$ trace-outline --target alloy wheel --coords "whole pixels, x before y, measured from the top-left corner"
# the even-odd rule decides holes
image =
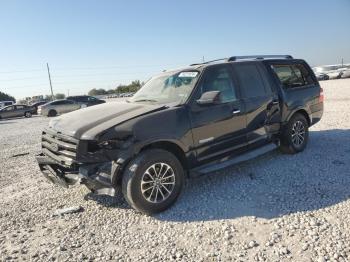
[[[305,127],[303,123],[303,122],[298,120],[293,124],[291,136],[292,136],[292,143],[295,145],[293,146],[299,147],[302,145],[305,139]]]
[[[147,168],[142,177],[141,184],[141,191],[144,198],[149,202],[158,204],[164,202],[172,193],[174,189],[175,185],[175,174],[171,166],[165,163],[156,163]]]

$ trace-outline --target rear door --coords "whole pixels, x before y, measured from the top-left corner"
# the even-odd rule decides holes
[[[322,91],[320,86],[310,67],[302,60],[296,60],[292,61],[287,61],[271,62],[269,63],[278,83],[283,91],[285,107],[284,107],[282,119],[287,121],[296,110],[302,109],[306,110],[311,117],[311,121],[318,121],[322,115],[323,109],[323,98],[320,97]]]
[[[262,64],[254,62],[241,62],[232,64],[236,78],[237,78],[245,106],[246,113],[247,133],[247,140],[249,144],[261,143],[262,144],[268,142],[272,134],[277,133],[280,127],[281,113],[278,95],[276,91],[273,89],[268,77],[266,69]]]
[[[17,105],[16,107],[15,105],[15,109],[14,113],[16,117],[19,117],[24,116],[25,112],[25,106],[23,105]]]
[[[246,145],[245,130],[246,125],[243,105],[239,99],[237,89],[232,77],[232,71],[229,65],[225,64],[215,65],[206,68],[195,92],[194,98],[190,105],[190,116],[192,127],[192,131],[194,142],[194,147],[197,157],[198,163],[209,162],[218,159],[230,154],[240,147]],[[200,105],[195,101],[200,98],[202,94],[209,91],[220,91],[221,100],[218,104],[204,105]]]
[[[61,109],[61,113],[65,113],[69,112],[73,110],[72,107],[73,102],[69,101],[62,101]]]

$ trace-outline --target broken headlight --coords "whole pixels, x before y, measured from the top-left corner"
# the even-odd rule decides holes
[[[129,143],[128,144],[128,140],[107,140],[105,141],[90,141],[88,145],[88,152],[96,152],[100,150],[109,150],[122,149],[128,147]]]

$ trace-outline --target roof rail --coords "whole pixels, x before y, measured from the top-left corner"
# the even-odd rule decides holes
[[[190,66],[194,66],[199,65],[208,64],[214,62],[225,60],[227,60],[227,58],[220,58],[222,59],[217,59],[213,60],[200,63],[195,63],[190,65]]]
[[[252,59],[260,60],[268,58],[279,58],[288,59],[292,59],[294,58],[290,55],[253,55],[249,56],[233,56],[228,58],[227,61],[230,62],[239,60]]]

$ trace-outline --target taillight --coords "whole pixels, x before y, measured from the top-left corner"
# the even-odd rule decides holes
[[[323,90],[324,89],[320,88],[319,101],[320,102],[324,102],[324,95]]]

